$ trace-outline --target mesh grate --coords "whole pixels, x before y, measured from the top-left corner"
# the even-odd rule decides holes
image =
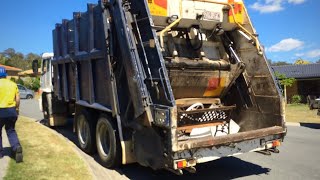
[[[230,120],[230,116],[232,109],[230,108],[231,109],[226,109],[222,110],[214,109],[200,110],[202,111],[197,110],[193,111],[189,111],[179,112],[178,115],[179,118],[178,125],[179,126],[193,125],[196,124],[207,123],[217,121],[226,121]]]

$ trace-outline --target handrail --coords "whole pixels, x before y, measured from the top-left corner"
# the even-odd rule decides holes
[[[163,37],[165,32],[167,32],[174,26],[180,22],[182,18],[181,19],[181,15],[178,19],[173,22],[160,32],[160,43],[162,50],[164,47],[164,42]]]

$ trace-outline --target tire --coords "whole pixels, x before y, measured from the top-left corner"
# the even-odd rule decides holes
[[[32,95],[28,95],[27,94],[26,99],[33,99],[33,96]]]
[[[76,131],[80,148],[81,149],[85,152],[89,154],[91,154],[95,152],[95,129],[94,124],[90,119],[90,115],[86,110],[82,110],[79,114],[76,114]]]
[[[312,110],[314,109],[313,103],[310,103],[309,105],[309,109]]]
[[[118,131],[116,125],[115,125],[110,117],[104,115],[99,118],[96,129],[96,141],[98,154],[102,165],[108,168],[115,168],[120,166],[121,165],[122,155],[122,151],[120,143]]]
[[[44,119],[50,120],[49,119],[50,115],[49,114],[49,109],[47,104],[43,105],[43,113]]]

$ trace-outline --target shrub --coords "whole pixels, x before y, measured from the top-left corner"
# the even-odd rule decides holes
[[[14,82],[16,82],[16,79],[12,77],[9,79]]]
[[[40,80],[39,78],[35,78],[27,77],[28,78],[24,78],[23,83],[23,85],[29,89],[36,91],[40,88]]]
[[[296,95],[292,96],[292,103],[295,104],[299,104],[301,102],[302,98],[300,95]]]
[[[22,79],[20,78],[16,80],[16,82],[17,84],[24,85],[24,83]]]

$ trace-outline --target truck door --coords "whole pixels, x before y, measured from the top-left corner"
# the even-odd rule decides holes
[[[45,92],[51,92],[52,90],[52,79],[51,81],[52,77],[52,74],[51,59],[45,59],[42,61],[42,65],[41,70],[42,70],[41,83],[41,90],[43,90]]]

